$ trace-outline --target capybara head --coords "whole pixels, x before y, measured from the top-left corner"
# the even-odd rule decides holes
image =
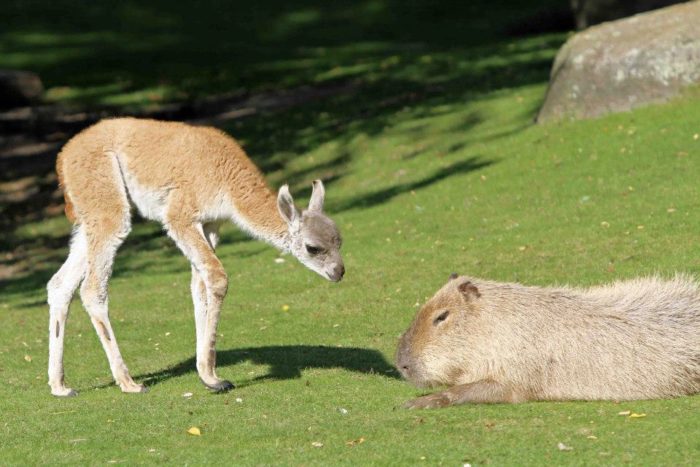
[[[448,283],[439,290],[420,310],[409,328],[400,338],[396,356],[396,365],[402,376],[418,386],[427,387],[443,384],[455,384],[464,371],[465,365],[465,345],[469,345],[465,338],[465,332],[478,314],[478,302],[481,295],[478,289],[469,279],[452,274]]]

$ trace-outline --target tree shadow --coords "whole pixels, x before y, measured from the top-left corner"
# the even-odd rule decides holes
[[[506,36],[514,23],[532,22],[533,15],[562,8],[561,0],[519,1],[515,0],[456,2],[445,0],[377,0],[359,3],[355,0],[338,0],[333,2],[264,0],[250,3],[203,0],[193,9],[189,2],[154,0],[146,3],[129,0],[116,3],[96,0],[87,5],[79,0],[57,0],[50,3],[26,0],[21,2],[3,2],[0,11],[9,21],[0,37],[2,47],[16,52],[15,61],[29,63],[51,85],[83,87],[82,100],[98,102],[112,94],[162,85],[177,88],[173,95],[216,89],[230,90],[258,86],[270,88],[306,83],[343,72],[332,69],[347,62],[361,65],[344,71],[343,76],[362,74],[368,57],[388,58],[385,44],[395,44],[404,49],[420,49],[424,43],[437,48],[471,47]],[[566,29],[566,24],[556,28],[537,27],[537,31]],[[71,89],[63,91],[69,98]],[[541,23],[552,23],[545,17]]]
[[[301,378],[303,371],[307,369],[331,369],[338,368],[353,372],[368,374],[375,374],[394,379],[401,379],[394,366],[389,363],[379,351],[370,349],[304,345],[286,345],[284,346],[269,346],[217,351],[217,367],[224,367],[246,362],[269,366],[269,372],[265,375],[256,377],[251,380],[239,382],[238,386],[246,386],[267,380],[284,380]],[[135,376],[149,387],[186,374],[196,372],[196,362],[194,356],[161,371]]]
[[[332,207],[333,211],[341,211],[359,208],[367,208],[384,203],[401,194],[423,188],[449,177],[461,174],[468,173],[493,164],[493,161],[481,160],[475,157],[470,158],[450,165],[436,171],[432,174],[413,182],[400,184],[387,188],[351,198]]]

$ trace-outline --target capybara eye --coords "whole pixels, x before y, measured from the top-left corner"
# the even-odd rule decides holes
[[[321,248],[313,246],[306,244],[308,245],[305,245],[307,252],[312,255],[316,255],[320,253],[321,252]]]
[[[449,311],[445,311],[443,312],[435,318],[433,324],[436,325],[446,320],[447,316],[449,315]]]

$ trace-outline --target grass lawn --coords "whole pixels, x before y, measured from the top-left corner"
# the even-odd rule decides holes
[[[326,180],[326,206],[344,234],[345,279],[339,284],[328,283],[287,256],[278,264],[278,252],[227,227],[218,252],[232,280],[219,327],[218,375],[238,384],[230,394],[211,395],[199,381],[194,368],[194,334],[188,262],[154,224],[139,222],[118,255],[110,290],[111,319],[131,375],[150,386],[148,395],[124,395],[112,384],[106,358],[79,299],[72,304],[66,339],[66,381],[81,394],[73,399],[53,399],[46,384],[48,314],[43,286],[65,257],[69,224],[62,216],[19,226],[7,235],[8,243],[34,252],[22,272],[0,284],[0,464],[103,464],[107,463],[246,464],[615,465],[620,464],[697,465],[700,455],[700,395],[665,401],[537,403],[458,407],[435,411],[406,411],[399,406],[422,392],[399,379],[392,365],[396,341],[422,303],[455,272],[492,279],[543,285],[557,283],[587,285],[646,274],[685,271],[700,277],[700,136],[700,93],[693,91],[669,104],[584,122],[535,126],[531,121],[544,95],[550,62],[566,35],[552,32],[512,38],[503,25],[536,13],[538,8],[473,2],[457,11],[425,2],[344,2],[335,8],[307,0],[294,7],[265,0],[238,12],[213,0],[192,13],[129,2],[114,9],[112,22],[97,6],[80,9],[70,1],[51,2],[51,12],[40,15],[40,2],[9,2],[1,7],[15,22],[0,35],[0,65],[39,69],[54,100],[85,105],[141,105],[144,94],[158,101],[235,89],[270,89],[351,79],[354,91],[291,109],[232,121],[223,128],[240,140],[275,188],[288,181],[301,205],[315,177]],[[626,410],[647,415],[637,419],[617,414]],[[202,436],[186,433],[196,425]],[[247,36],[257,46],[245,48]]]

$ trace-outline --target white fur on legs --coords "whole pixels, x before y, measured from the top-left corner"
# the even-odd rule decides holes
[[[127,367],[122,358],[108,315],[108,304],[106,298],[103,300],[94,290],[90,290],[90,286],[81,288],[81,298],[85,307],[90,315],[91,321],[100,339],[102,345],[107,355],[110,367],[114,380],[120,387],[123,392],[131,393],[136,392],[145,392],[144,386],[134,382],[130,375]],[[84,284],[91,279],[89,271]]]
[[[206,288],[204,282],[201,278],[195,267],[192,264],[191,269],[191,290],[194,307],[195,328],[196,334],[196,341],[199,342],[202,340],[206,321]]]
[[[111,275],[114,257],[118,248],[130,229],[129,219],[125,218],[118,231],[107,238],[88,244],[88,264],[84,280],[80,290],[81,300],[89,315],[107,356],[113,377],[123,392],[145,392],[145,387],[134,382],[130,375],[121,355],[108,315],[107,283]]]
[[[192,275],[191,282],[191,291],[193,300],[195,320],[196,338],[198,343],[203,342],[203,334],[206,326],[207,304],[206,286],[202,278],[193,264],[191,270]],[[201,233],[214,251],[219,241],[218,231],[220,225],[216,223],[209,223],[201,226]]]
[[[73,233],[68,257],[60,269],[47,284],[48,302],[50,309],[49,332],[49,353],[48,376],[52,394],[56,396],[71,396],[77,394],[70,388],[65,386],[64,379],[63,359],[65,330],[70,303],[77,288],[85,273],[86,263],[86,239],[84,231],[79,226]]]
[[[169,235],[183,252],[190,260],[194,272],[192,280],[193,298],[195,305],[195,319],[197,327],[197,336],[196,357],[198,374],[205,385],[212,389],[219,391],[230,390],[234,386],[229,382],[218,378],[215,371],[215,354],[216,330],[218,323],[222,301],[226,293],[228,285],[228,279],[221,263],[215,255],[213,249],[217,241],[216,228],[210,225],[194,224],[176,219],[171,219],[167,226]],[[204,285],[204,295],[200,283],[195,281],[197,276]],[[204,297],[205,307],[201,306]]]

